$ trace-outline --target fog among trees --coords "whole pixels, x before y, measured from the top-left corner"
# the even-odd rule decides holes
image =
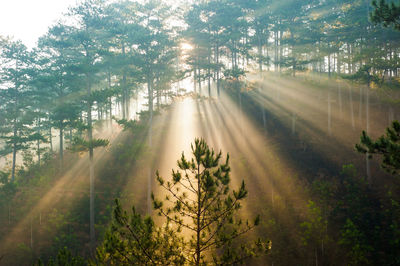
[[[39,38],[35,47],[29,48],[19,40],[0,35],[0,265],[396,265],[400,264],[400,44],[400,2],[388,0],[218,0],[197,1],[127,0],[82,0],[72,6]]]

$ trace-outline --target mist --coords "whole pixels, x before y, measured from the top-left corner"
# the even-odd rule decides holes
[[[400,152],[399,6],[382,1],[350,0],[346,1],[286,0],[134,1],[84,0],[58,3],[51,15],[39,12],[46,3],[0,4],[7,26],[0,31],[0,265],[360,265],[395,265],[400,263],[399,245],[400,199],[398,176],[400,172]],[[11,18],[21,20],[18,26]]]

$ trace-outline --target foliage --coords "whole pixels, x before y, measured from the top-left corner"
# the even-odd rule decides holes
[[[374,10],[370,15],[372,21],[376,23],[381,23],[386,27],[393,26],[396,30],[400,30],[400,5],[395,5],[397,4],[393,2],[387,3],[387,1],[385,0],[373,0],[372,3]]]
[[[116,119],[117,123],[122,126],[124,131],[128,131],[135,132],[136,130],[140,125],[137,120],[130,120],[122,119],[120,120]]]
[[[315,243],[319,246],[324,243],[328,241],[327,236],[327,231],[328,221],[323,217],[321,209],[312,201],[309,201],[308,205],[307,205],[309,213],[309,218],[300,225],[303,229],[303,237],[302,237],[304,245],[307,245],[311,243]]]
[[[391,127],[386,129],[386,136],[382,136],[375,141],[374,141],[367,135],[365,131],[362,132],[360,143],[355,146],[357,151],[361,153],[367,153],[371,158],[373,154],[382,155],[382,167],[387,171],[392,174],[399,174],[400,168],[400,123],[397,121],[393,121]]]
[[[96,262],[92,262],[94,266],[98,263],[109,265],[182,265],[184,261],[182,251],[183,247],[183,239],[167,224],[162,227],[156,227],[152,218],[148,217],[142,218],[133,206],[131,215],[122,209],[120,202],[116,200],[116,205],[113,215],[113,223],[105,235],[105,239],[99,248],[97,248]]]
[[[73,152],[80,152],[89,151],[89,149],[94,149],[100,147],[105,147],[109,145],[109,141],[105,139],[94,139],[91,141],[87,141],[82,138],[78,137],[75,137],[72,141],[71,146],[69,149]]]
[[[167,219],[167,224],[172,223],[176,226],[178,232],[185,230],[191,233],[191,238],[185,244],[185,258],[187,264],[203,265],[211,262],[217,265],[242,263],[247,259],[269,249],[269,243],[260,239],[252,244],[236,244],[237,238],[245,234],[259,224],[259,216],[252,222],[238,218],[236,213],[241,207],[241,203],[248,194],[243,180],[239,189],[231,191],[229,187],[230,179],[229,154],[224,163],[220,163],[222,156],[221,152],[217,153],[210,149],[203,139],[195,139],[194,145],[191,146],[194,158],[188,161],[183,153],[178,163],[179,171],[172,170],[172,181],[166,181],[157,174],[158,184],[168,192],[164,202],[157,200],[153,195],[154,208]]]
[[[133,206],[131,215],[122,209],[120,202],[116,200],[113,223],[105,235],[105,239],[97,251],[96,263],[126,265],[142,265],[146,264],[159,265],[204,265],[210,263],[218,265],[237,264],[243,263],[249,258],[271,249],[268,241],[257,240],[252,244],[240,244],[239,238],[259,224],[259,216],[251,223],[238,218],[236,214],[241,206],[240,202],[248,195],[243,181],[238,191],[229,191],[230,176],[229,155],[225,163],[220,164],[221,153],[217,154],[207,146],[204,140],[196,139],[192,151],[195,158],[188,162],[183,154],[178,163],[180,170],[172,172],[172,182],[166,182],[157,174],[158,183],[170,193],[163,202],[152,196],[154,207],[160,215],[166,217],[166,223],[161,227],[157,227],[151,217],[142,218]],[[191,234],[190,238],[183,236],[187,233]]]
[[[366,244],[366,237],[356,226],[350,219],[347,219],[345,224],[341,232],[341,239],[339,240],[339,244],[347,248],[347,255],[350,259],[349,264],[352,265],[369,265],[368,253],[373,251],[372,247]]]
[[[64,247],[63,249],[60,249],[55,259],[51,259],[45,264],[40,260],[34,265],[38,266],[42,266],[46,265],[49,266],[67,266],[65,265],[72,266],[82,266],[87,265],[87,262],[82,258],[78,256],[74,256],[70,250],[68,248]]]

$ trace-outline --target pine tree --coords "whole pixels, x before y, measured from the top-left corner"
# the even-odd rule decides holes
[[[94,251],[95,247],[95,229],[94,194],[95,192],[94,153],[95,148],[108,145],[108,141],[104,139],[95,139],[93,136],[93,127],[94,121],[92,113],[95,100],[94,93],[98,79],[99,73],[101,68],[102,54],[101,44],[103,15],[104,13],[104,0],[85,0],[78,6],[71,10],[70,17],[75,19],[76,27],[74,27],[71,33],[71,43],[69,50],[75,53],[78,63],[76,71],[82,74],[85,84],[85,89],[83,93],[82,102],[87,106],[86,113],[87,116],[85,128],[87,129],[87,140],[79,137],[75,138],[72,144],[72,150],[79,151],[87,151],[89,156],[90,201],[90,242],[91,250]]]
[[[152,194],[153,204],[159,215],[167,219],[163,227],[157,227],[151,217],[142,217],[133,207],[130,215],[122,209],[120,202],[117,199],[113,217],[113,222],[106,234],[103,243],[97,250],[97,263],[125,265],[235,265],[244,263],[247,259],[268,251],[270,247],[269,242],[259,239],[253,243],[246,243],[240,238],[258,225],[260,220],[259,216],[252,222],[238,218],[238,212],[248,193],[243,181],[238,190],[230,190],[230,175],[229,156],[227,156],[225,163],[221,163],[222,153],[215,153],[206,143],[203,139],[196,139],[192,151],[194,158],[187,160],[183,153],[178,163],[179,170],[172,172],[172,181],[166,181],[157,174],[158,184],[168,192],[164,201],[160,201]]]
[[[179,170],[172,172],[172,181],[166,181],[157,173],[158,184],[168,192],[164,202],[152,197],[154,206],[160,215],[165,217],[168,223],[174,224],[179,232],[185,230],[191,233],[191,238],[185,242],[185,255],[186,263],[190,265],[204,265],[210,263],[221,265],[242,263],[259,252],[268,249],[268,245],[259,239],[253,244],[241,244],[235,243],[239,237],[245,234],[258,225],[260,220],[259,216],[252,222],[238,218],[237,212],[241,207],[241,203],[246,197],[248,193],[243,180],[239,189],[231,191],[229,186],[230,182],[230,176],[229,155],[227,155],[225,163],[220,163],[222,152],[216,153],[210,148],[203,139],[196,139],[191,151],[194,157],[188,161],[183,153],[178,163]]]
[[[382,167],[387,171],[392,174],[400,174],[400,123],[397,121],[393,121],[391,127],[387,128],[386,136],[382,136],[375,141],[372,140],[370,136],[369,137],[365,131],[362,132],[360,144],[356,144],[356,150],[361,153],[368,154],[371,158],[374,154],[383,156]]]
[[[69,128],[73,128],[77,121],[79,115],[83,108],[78,106],[78,98],[77,93],[82,86],[83,80],[74,69],[78,59],[73,51],[71,51],[72,41],[70,37],[73,29],[66,25],[59,23],[49,29],[47,34],[39,39],[39,52],[42,56],[42,67],[36,81],[40,87],[46,91],[48,100],[51,104],[46,105],[49,113],[49,129],[54,128],[58,130],[59,144],[59,150],[60,170],[63,170],[64,144],[64,139],[65,131]]]
[[[29,115],[31,88],[29,85],[30,75],[30,68],[32,63],[32,59],[31,55],[25,46],[20,41],[4,41],[0,49],[1,54],[0,59],[1,64],[0,71],[0,84],[4,87],[0,89],[0,110],[3,114],[2,118],[5,123],[0,124],[0,133],[1,139],[5,140],[5,145],[0,152],[1,155],[12,153],[12,165],[11,180],[14,181],[16,171],[17,159],[17,153],[22,150],[29,148],[29,144],[32,140],[32,131],[31,126],[33,122],[32,116]]]
[[[93,265],[183,265],[185,260],[182,253],[183,243],[183,238],[178,235],[168,224],[163,227],[157,227],[152,218],[148,216],[143,218],[132,206],[132,213],[129,214],[122,209],[120,201],[116,199],[116,206],[113,213],[113,222],[109,229],[105,235],[105,239],[101,245],[97,248],[96,261],[92,262]]]
[[[400,30],[400,5],[396,5],[394,2],[388,3],[384,0],[379,0],[379,2],[376,0],[372,0],[372,4],[375,9],[374,10],[370,15],[372,21],[376,23],[381,23],[386,27],[393,26],[396,30]]]

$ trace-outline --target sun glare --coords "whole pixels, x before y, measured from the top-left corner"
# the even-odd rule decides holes
[[[191,44],[184,42],[185,43],[181,43],[180,48],[181,46],[181,49],[185,51],[189,51],[193,49],[193,46]]]

